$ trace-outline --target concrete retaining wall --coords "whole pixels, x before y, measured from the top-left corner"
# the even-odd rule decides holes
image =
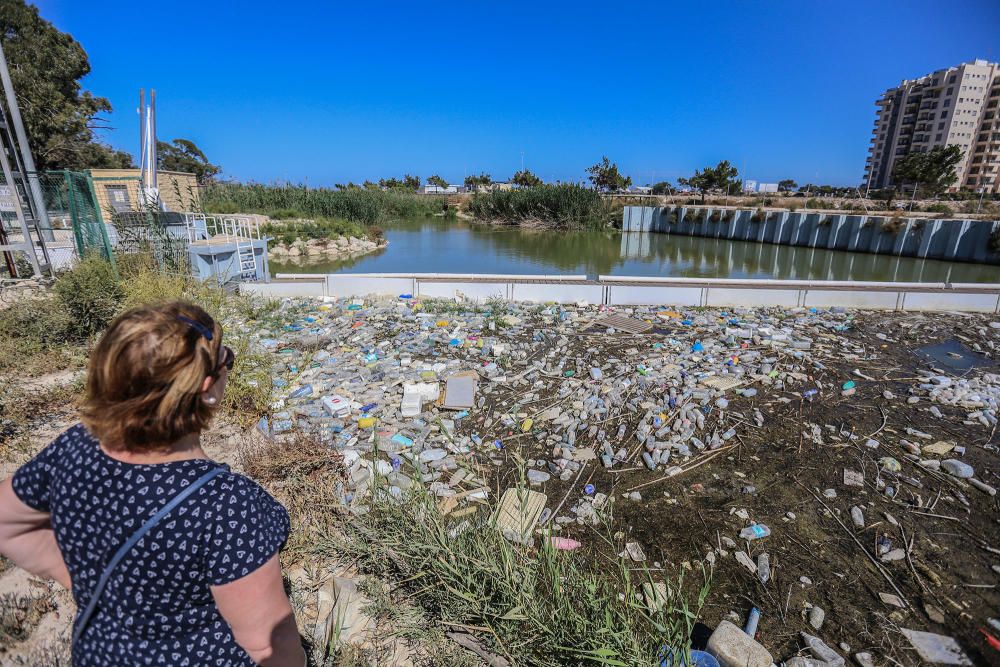
[[[602,276],[596,281],[588,281],[585,276],[541,276],[442,274],[278,274],[271,283],[244,283],[239,286],[242,291],[275,298],[289,296],[338,297],[411,294],[415,297],[454,298],[458,296],[480,301],[496,296],[516,301],[570,303],[582,302],[619,306],[656,304],[693,307],[771,306],[824,308],[833,306],[883,310],[1000,312],[1000,284],[893,283],[886,282],[703,279],[699,278],[653,278]]]
[[[991,237],[1000,226],[1000,221],[956,219],[898,218],[826,212],[764,210],[762,214],[750,209],[703,207],[649,207],[632,206],[624,208],[622,231],[627,232],[651,232],[736,240],[942,260],[1000,264],[1000,254],[989,249]]]

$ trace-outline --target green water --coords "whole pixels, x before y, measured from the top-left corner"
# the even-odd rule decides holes
[[[979,282],[1000,283],[1000,267],[995,266],[921,259],[660,234],[596,232],[562,232],[488,226],[426,218],[395,223],[384,228],[389,245],[382,251],[347,261],[270,262],[271,273],[482,273],[505,274],[584,274],[594,279],[597,275],[729,278],[927,282]]]

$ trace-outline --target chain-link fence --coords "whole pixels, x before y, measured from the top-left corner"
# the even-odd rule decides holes
[[[115,264],[115,257],[112,245],[89,174],[65,170],[42,172],[38,176],[44,202],[52,229],[52,240],[46,243],[54,270],[68,268],[76,259],[92,254],[97,254]]]
[[[173,273],[182,273],[186,274],[190,272],[190,261],[188,251],[188,231],[182,214],[153,210],[148,211],[115,211],[111,216],[112,247],[118,255],[133,255],[140,254],[152,257],[160,270]]]

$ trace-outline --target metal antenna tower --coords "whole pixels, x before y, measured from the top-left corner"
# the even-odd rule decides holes
[[[150,103],[146,106],[145,101],[144,89],[140,89],[140,170],[142,194],[145,202],[145,206],[151,209],[162,210],[162,202],[159,195],[157,179],[157,149],[155,99],[155,89],[150,89]]]

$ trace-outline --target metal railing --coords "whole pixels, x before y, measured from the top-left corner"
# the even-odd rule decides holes
[[[184,213],[184,220],[190,243],[205,241],[221,244],[232,244],[238,241],[261,240],[260,226],[256,218],[241,216],[211,215],[200,213]]]
[[[256,281],[258,276],[258,269],[255,248],[262,240],[259,223],[256,217],[217,215],[208,215],[200,213],[184,213],[184,220],[189,244],[202,246],[209,250],[214,268],[216,262],[212,248],[231,246],[235,248],[239,279],[246,281]],[[222,282],[222,274],[216,270],[216,278]]]

